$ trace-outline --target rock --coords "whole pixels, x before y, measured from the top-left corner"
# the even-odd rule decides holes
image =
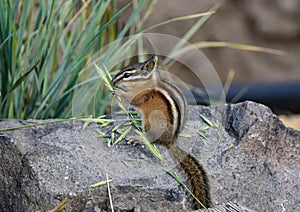
[[[92,184],[110,179],[109,189],[113,206],[116,211],[128,210],[137,211],[164,210],[175,211],[186,210],[186,204],[188,196],[184,190],[173,178],[166,174],[166,167],[143,146],[130,146],[124,141],[110,148],[106,144],[103,139],[98,138],[99,125],[91,124],[83,130],[83,123],[78,120],[60,123],[2,132],[0,146],[0,155],[1,159],[0,170],[0,208],[4,211],[49,211],[61,202],[66,196],[69,200],[65,211],[109,211],[111,206],[107,185],[95,188],[88,188]],[[215,205],[223,205],[229,202],[254,210],[261,211],[300,211],[300,172],[300,132],[285,128],[278,118],[267,107],[251,102],[245,102],[239,104],[209,107],[201,106],[190,106],[189,113],[188,126],[183,132],[192,135],[189,139],[180,137],[177,144],[191,153],[205,164],[212,177],[212,189]],[[0,121],[0,129],[35,123],[44,123],[47,121],[33,120],[22,121],[14,120]],[[198,113],[215,122],[216,126],[201,131],[206,135],[207,141],[198,135],[200,129],[209,125],[198,117]],[[168,155],[162,147],[158,147],[161,151],[172,169],[176,171]]]

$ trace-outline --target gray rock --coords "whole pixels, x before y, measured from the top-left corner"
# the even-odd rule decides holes
[[[4,132],[0,137],[0,205],[1,211],[50,211],[66,197],[70,198],[66,206],[66,211],[111,211],[107,185],[95,188],[88,188],[92,184],[109,179],[113,180],[109,185],[112,204],[116,211],[130,210],[135,211],[174,211],[187,210],[187,194],[184,190],[173,178],[166,174],[166,166],[151,154],[145,146],[130,146],[124,141],[110,148],[106,144],[103,139],[98,138],[99,125],[91,124],[83,130],[83,123],[79,121],[65,122]],[[234,105],[208,107],[200,106],[190,106],[187,127],[183,132],[192,135],[190,139],[179,137],[178,145],[190,152],[204,164],[210,172],[212,180],[212,189],[215,205],[221,205],[232,201],[231,208],[235,203],[243,212],[246,208],[259,211],[300,211],[300,172],[300,132],[285,128],[276,116],[267,107],[251,102],[246,102]],[[33,120],[21,121],[15,120],[0,121],[0,129],[47,121]],[[199,130],[209,125],[199,118],[199,113],[218,124],[218,127],[210,127],[202,132],[206,135],[207,141],[198,135]],[[158,147],[168,163],[171,169],[177,171],[164,148]]]

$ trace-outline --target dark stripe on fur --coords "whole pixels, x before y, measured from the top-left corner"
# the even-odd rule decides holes
[[[172,155],[174,159],[177,163],[179,167],[179,168],[185,175],[188,186],[189,189],[206,208],[209,208],[213,206],[212,201],[212,199],[210,193],[210,187],[209,178],[205,169],[203,165],[195,158],[190,154],[187,153],[176,145],[172,145],[170,148]],[[196,209],[200,209],[203,208],[193,197],[192,200],[192,208],[196,210]]]

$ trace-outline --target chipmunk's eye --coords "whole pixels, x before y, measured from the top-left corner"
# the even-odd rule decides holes
[[[127,78],[131,76],[131,74],[130,73],[126,73],[123,75],[125,79],[126,78]]]

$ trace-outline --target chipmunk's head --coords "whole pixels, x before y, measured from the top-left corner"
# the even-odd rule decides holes
[[[125,67],[121,69],[119,73],[112,79],[113,84],[115,87],[115,93],[118,94],[118,90],[122,90],[124,94],[124,92],[128,92],[133,91],[137,92],[138,90],[142,91],[144,89],[150,88],[154,86],[156,79],[157,75],[156,71],[157,67],[157,61],[158,59],[156,55],[152,55],[154,56],[149,57],[145,62],[133,64]]]

